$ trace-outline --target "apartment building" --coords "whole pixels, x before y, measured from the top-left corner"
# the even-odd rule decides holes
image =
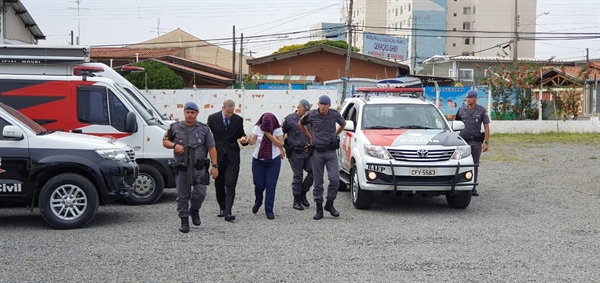
[[[518,57],[535,57],[535,46],[534,35],[536,28],[536,20],[541,14],[537,14],[537,0],[505,0],[501,1],[479,0],[355,0],[353,6],[353,24],[357,26],[353,39],[357,47],[362,48],[362,34],[366,32],[391,35],[408,39],[408,53],[406,63],[419,69],[418,65],[424,60],[435,55],[468,55],[484,57],[489,56],[512,58],[516,50]],[[347,22],[347,7],[343,7],[340,14],[341,23]],[[517,34],[519,39],[515,45],[514,41]],[[385,25],[386,29],[378,28]]]

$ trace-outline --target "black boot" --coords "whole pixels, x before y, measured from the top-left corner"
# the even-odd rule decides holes
[[[333,207],[333,201],[329,200],[327,200],[324,209],[329,212],[330,212],[331,216],[337,217],[339,216],[339,212]]]
[[[316,213],[313,217],[314,220],[319,220],[323,218],[323,208],[322,203],[317,202],[316,205]]]
[[[199,210],[192,210],[190,211],[193,225],[197,226],[201,225],[201,220],[199,214]]]
[[[300,195],[298,196],[294,196],[293,208],[297,210],[304,210],[304,208],[301,203],[301,197]]]
[[[310,205],[310,204],[307,199],[306,196],[307,192],[304,192],[301,196],[301,204],[305,207],[309,207]]]
[[[187,217],[182,217],[181,220],[181,227],[179,229],[180,232],[184,233],[188,233],[190,228],[189,225],[189,218]]]

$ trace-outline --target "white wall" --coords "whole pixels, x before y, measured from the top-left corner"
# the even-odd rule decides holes
[[[168,115],[176,119],[183,119],[183,105],[189,101],[193,101],[199,106],[200,110],[198,117],[199,121],[206,122],[208,115],[221,110],[222,104],[225,99],[232,99],[236,104],[236,114],[241,115],[245,120],[245,131],[250,134],[253,125],[264,112],[272,112],[281,122],[284,117],[296,110],[296,107],[301,99],[307,99],[312,105],[312,109],[316,109],[318,98],[322,95],[328,95],[331,99],[332,103],[331,108],[336,109],[339,104],[339,100],[337,90],[257,90],[223,89],[213,90],[203,89],[201,90],[149,90],[145,93],[150,99],[154,103]]]
[[[527,120],[519,121],[502,121],[492,120],[490,124],[490,129],[491,133],[532,133],[555,132],[584,133],[596,133],[600,132],[600,122],[598,117],[591,117],[590,119],[582,120],[569,120],[565,121],[559,120],[554,120],[532,121]]]
[[[200,111],[198,121],[206,122],[208,115],[220,111],[223,101],[228,98],[236,101],[236,113],[245,118],[245,131],[249,134],[256,120],[265,112],[272,112],[280,121],[290,113],[294,112],[300,99],[307,99],[313,106],[315,110],[318,99],[321,95],[328,95],[332,101],[332,108],[336,109],[340,105],[337,90],[246,90],[234,89],[204,90],[150,90],[145,92],[151,100],[168,115],[176,119],[183,119],[183,106],[185,102],[192,101],[199,105]],[[524,133],[561,132],[581,133],[586,132],[600,132],[600,122],[597,116],[590,119],[561,121],[552,120],[536,121],[508,121],[492,120],[490,125],[491,133]]]

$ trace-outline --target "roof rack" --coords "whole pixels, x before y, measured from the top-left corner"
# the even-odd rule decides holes
[[[369,101],[371,97],[400,97],[417,98],[424,101],[426,100],[425,98],[424,89],[419,87],[405,88],[406,87],[396,88],[378,88],[369,87],[365,88],[357,88],[356,93],[351,96],[354,97],[364,97],[365,101]]]
[[[4,45],[0,45],[0,64],[40,65],[56,63],[72,63],[77,64],[79,63],[90,62],[90,46],[51,46],[29,45],[16,45],[6,44]]]

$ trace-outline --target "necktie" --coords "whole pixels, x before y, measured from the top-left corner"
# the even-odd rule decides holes
[[[228,130],[230,120],[229,122],[229,118],[225,118],[224,122],[224,126],[225,130]]]

